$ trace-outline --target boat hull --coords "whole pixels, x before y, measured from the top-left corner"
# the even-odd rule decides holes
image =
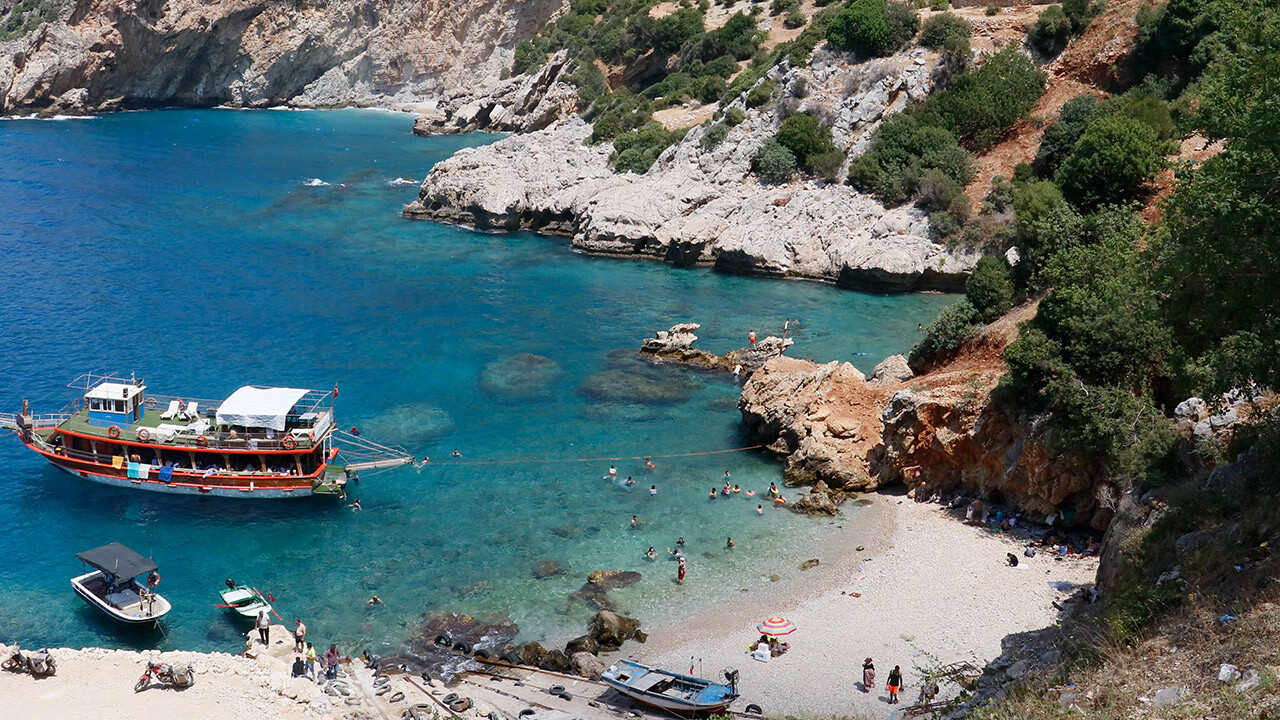
[[[161,611],[145,617],[132,616],[122,612],[89,590],[82,584],[84,580],[100,573],[96,572],[71,579],[71,585],[78,596],[88,604],[114,620],[124,625],[139,627],[146,627],[154,625],[170,611],[171,605],[163,597],[156,595],[157,602],[162,604]]]
[[[677,699],[633,689],[623,684],[605,678],[604,682],[617,691],[626,696],[650,706],[670,711],[681,712],[716,713],[724,711],[732,704],[732,700],[716,704],[704,705],[683,702]]]
[[[308,485],[293,485],[281,487],[261,487],[252,481],[242,486],[219,485],[215,479],[211,478],[209,484],[176,481],[168,483],[153,479],[135,479],[67,465],[59,457],[46,455],[47,459],[55,466],[74,476],[107,485],[172,494],[199,495],[209,495],[221,497],[231,497],[272,498],[279,499],[312,496],[312,488]],[[80,464],[73,461],[66,462]]]

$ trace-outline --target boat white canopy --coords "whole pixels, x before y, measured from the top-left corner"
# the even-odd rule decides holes
[[[285,430],[287,417],[295,405],[311,391],[305,389],[246,386],[238,389],[219,406],[216,415],[216,423],[223,425],[232,425],[250,428],[267,428],[279,431]]]

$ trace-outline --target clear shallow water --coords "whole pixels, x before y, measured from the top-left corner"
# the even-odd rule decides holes
[[[613,594],[622,611],[650,620],[675,618],[792,571],[822,537],[825,524],[767,508],[762,518],[744,496],[710,502],[705,495],[727,468],[744,488],[762,490],[781,477],[779,464],[756,452],[660,459],[651,472],[638,460],[618,461],[620,476],[636,476],[635,492],[603,478],[610,462],[569,462],[575,458],[678,454],[744,446],[733,384],[724,376],[642,365],[631,358],[642,336],[679,321],[702,322],[700,346],[720,353],[743,344],[748,330],[776,334],[791,316],[797,356],[849,360],[866,372],[885,356],[905,349],[949,298],[937,295],[873,296],[811,284],[735,277],[648,262],[591,258],[572,253],[564,240],[526,233],[486,234],[397,216],[418,186],[389,184],[397,176],[420,178],[435,161],[495,136],[414,138],[409,117],[372,112],[247,112],[210,110],[134,113],[73,122],[0,122],[0,406],[13,412],[29,397],[36,412],[58,410],[67,400],[66,382],[84,371],[137,371],[155,392],[219,398],[247,383],[325,388],[339,382],[338,423],[433,456],[440,466],[368,474],[354,492],[366,508],[358,514],[330,500],[262,501],[178,497],[104,487],[58,472],[8,437],[0,438],[0,537],[10,561],[0,564],[0,639],[47,645],[153,646],[235,651],[245,628],[214,607],[223,578],[234,577],[274,593],[281,616],[305,618],[315,639],[393,650],[428,609],[507,612],[530,639],[579,635],[592,610],[565,602],[591,570],[615,567],[643,572],[642,582]],[[114,540],[156,557],[175,608],[161,634],[129,634],[105,622],[71,593],[66,580],[82,569],[74,553]],[[647,546],[663,551],[681,535],[689,542],[690,576],[683,588],[674,584],[674,563],[642,559]],[[469,462],[526,458],[566,462],[489,465],[444,464],[453,447]],[[538,581],[531,570],[541,559],[561,562],[568,573]],[[387,606],[369,609],[362,601],[375,592]]]

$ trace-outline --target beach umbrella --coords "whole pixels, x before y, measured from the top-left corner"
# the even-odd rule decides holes
[[[793,622],[781,617],[771,617],[757,625],[758,631],[765,635],[774,637],[791,634],[797,629]]]

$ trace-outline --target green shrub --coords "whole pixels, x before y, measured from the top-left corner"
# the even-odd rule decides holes
[[[946,12],[932,16],[924,22],[919,39],[920,45],[941,51],[962,52],[967,55],[969,51],[969,42],[973,27],[970,23],[954,13]]]
[[[727,89],[727,84],[723,78],[715,75],[700,78],[692,84],[691,88],[693,96],[702,103],[708,103],[717,102]]]
[[[653,50],[660,54],[669,54],[675,52],[687,41],[706,32],[703,13],[695,8],[683,8],[661,18],[654,23],[648,39]]]
[[[937,170],[960,186],[967,184],[973,177],[972,157],[958,143],[954,135],[939,124],[934,116],[907,112],[893,115],[883,122],[873,137],[868,151],[850,162],[849,180],[857,189],[873,194],[887,205],[897,205],[915,197],[919,189],[919,179],[930,170]]]
[[[774,139],[769,139],[759,149],[753,159],[753,169],[763,182],[776,185],[788,183],[796,172],[797,164],[794,154],[788,149]]]
[[[965,147],[974,150],[985,150],[995,145],[1015,122],[1026,115],[1043,93],[1046,75],[1031,59],[1012,46],[990,56],[974,69],[964,73],[957,79],[953,89],[933,93],[926,103],[925,110],[937,114]]]
[[[829,131],[821,127],[816,116],[803,113],[797,113],[787,118],[782,124],[775,137],[778,142],[791,151],[800,167],[811,171],[810,158],[815,155],[833,152],[835,148]]]
[[[1000,14],[1000,6],[993,4],[986,6],[985,11],[985,16],[994,16]]]
[[[800,0],[772,0],[770,7],[770,15],[777,15],[782,14],[797,10],[800,8]]]
[[[829,24],[841,10],[840,6],[826,7],[814,14],[808,25],[795,40],[791,42],[787,53],[793,67],[800,67],[808,65],[812,50],[826,37]],[[821,6],[825,3],[817,3]]]
[[[800,10],[793,10],[786,15],[783,21],[784,27],[792,29],[804,26],[808,20],[807,16]]]
[[[918,14],[904,3],[897,0],[856,0],[834,17],[827,26],[827,40],[836,48],[853,51],[862,56],[886,56],[894,53],[913,37],[919,28],[920,21]]]
[[[600,69],[592,62],[581,60],[576,63],[574,70],[568,79],[571,84],[578,88],[578,94],[584,103],[589,104],[608,94],[609,89],[607,81]]]
[[[764,35],[758,28],[755,20],[741,12],[737,12],[720,28],[707,36],[703,49],[704,58],[718,57],[724,55],[728,55],[739,61],[752,58],[758,49]]]
[[[833,147],[832,150],[809,155],[807,159],[808,169],[816,175],[821,177],[830,182],[837,182],[841,180],[841,173],[846,157],[845,153]]]
[[[924,172],[919,181],[919,206],[930,211],[944,211],[949,209],[956,198],[964,195],[964,187],[939,169],[933,168]]]
[[[1166,73],[1177,77],[1180,83],[1186,83],[1195,78],[1214,57],[1221,54],[1216,51],[1219,32],[1233,4],[1210,0],[1169,0],[1155,8],[1143,8],[1138,14],[1138,28],[1131,60],[1135,75],[1140,78],[1150,73]]]
[[[1072,26],[1061,6],[1057,5],[1050,5],[1041,12],[1037,20],[1028,31],[1028,39],[1032,45],[1042,52],[1048,55],[1056,55],[1065,48],[1072,34]]]
[[[937,12],[946,11],[950,9],[950,4],[949,0],[929,0],[928,5],[931,10]]]
[[[979,322],[990,323],[1013,308],[1014,290],[1008,265],[1002,257],[984,256],[978,261],[966,283],[966,298],[975,309],[975,317]]]
[[[731,128],[735,127],[745,120],[747,116],[745,111],[737,107],[731,107],[724,113],[724,123]]]
[[[915,370],[926,368],[930,364],[942,359],[962,346],[966,341],[975,336],[978,330],[976,310],[966,298],[941,312],[937,318],[926,328],[925,335],[909,352],[909,365]]]
[[[765,81],[755,86],[748,94],[745,101],[748,108],[754,108],[762,106],[771,101],[776,85],[771,81]]]
[[[723,122],[712,125],[706,131],[700,141],[701,146],[706,149],[712,149],[719,145],[727,136],[731,128]]]
[[[1063,105],[1058,120],[1045,128],[1033,166],[1038,176],[1051,179],[1066,158],[1073,151],[1078,140],[1097,113],[1098,103],[1094,95],[1086,94],[1073,98]]]
[[[619,172],[633,172],[640,174],[647,172],[657,158],[666,148],[680,140],[685,135],[685,130],[668,131],[658,122],[649,122],[638,129],[620,133],[613,141],[615,151],[614,160],[615,169]]]
[[[521,40],[515,47],[513,51],[512,75],[524,74],[543,66],[547,60],[547,54],[545,50],[540,50],[529,40]]]
[[[1065,197],[1081,207],[1092,208],[1106,202],[1124,202],[1142,197],[1147,190],[1146,186],[1165,165],[1164,146],[1155,130],[1140,121],[1121,116],[1109,116],[1093,122],[1083,134],[1071,155],[1067,157],[1058,171],[1056,177]]]

